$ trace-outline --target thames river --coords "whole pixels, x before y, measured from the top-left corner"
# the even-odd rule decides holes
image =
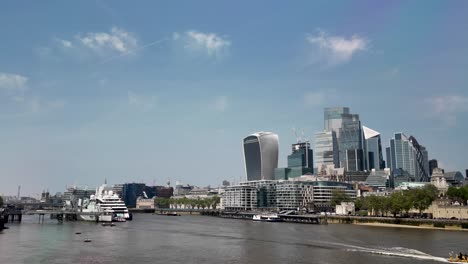
[[[104,227],[96,223],[80,222],[66,222],[59,225],[56,220],[48,220],[39,225],[37,217],[24,217],[22,224],[8,224],[10,228],[0,233],[0,264],[31,263],[194,263],[212,264],[227,263],[398,263],[444,263],[449,251],[468,251],[468,232],[458,231],[428,230],[350,225],[340,224],[318,225],[255,222],[246,220],[225,219],[205,216],[186,215],[174,217],[145,214],[135,214],[133,222],[117,223],[115,227]],[[93,241],[88,243],[84,242],[85,238]]]

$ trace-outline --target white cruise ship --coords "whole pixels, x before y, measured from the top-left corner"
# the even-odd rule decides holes
[[[80,219],[87,221],[99,221],[103,222],[120,221],[125,221],[130,218],[130,213],[129,215],[128,209],[124,202],[111,190],[105,184],[96,189],[96,195],[91,195],[90,200],[86,199],[83,201],[82,208],[79,203],[80,211],[85,214],[80,214]]]

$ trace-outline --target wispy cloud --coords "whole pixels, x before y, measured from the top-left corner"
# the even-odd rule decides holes
[[[0,72],[0,89],[8,90],[14,92],[20,92],[20,93],[24,92],[27,88],[27,86],[28,78],[19,74],[5,73]]]
[[[145,96],[139,95],[132,91],[128,91],[127,95],[128,103],[130,106],[135,107],[139,109],[144,111],[148,111],[152,109],[156,106],[156,97],[154,96]]]
[[[231,45],[231,41],[227,37],[219,35],[215,33],[206,33],[194,30],[191,30],[181,34],[177,32],[173,32],[173,41],[184,41],[184,47],[187,51],[204,54],[210,57],[217,58],[221,58],[227,54]]]
[[[445,95],[443,96],[436,96],[428,98],[424,100],[433,116],[443,121],[448,125],[455,126],[457,117],[461,113],[468,112],[468,97],[459,95]]]
[[[357,35],[352,35],[351,37],[347,38],[343,36],[336,36],[330,35],[323,31],[319,31],[316,35],[306,35],[306,41],[313,46],[315,55],[313,59],[313,63],[320,63],[324,62],[330,66],[342,64],[349,62],[357,53],[367,50],[369,42],[366,38],[361,37]]]
[[[220,112],[224,112],[228,107],[228,97],[226,96],[220,96],[215,98],[214,103],[213,105],[215,110]]]
[[[309,92],[305,93],[304,97],[304,101],[305,105],[309,107],[313,107],[323,105],[325,101],[325,97],[326,97],[324,92],[316,91],[312,92]]]
[[[57,39],[64,48],[69,48],[73,47],[73,45],[71,41],[61,39]]]
[[[127,54],[131,52],[137,48],[138,44],[137,38],[130,32],[124,30],[124,29],[116,27],[112,27],[109,32],[92,32],[81,35],[79,34],[75,36],[76,40],[85,47],[89,48],[99,54],[103,54],[109,51],[113,51],[122,54]]]

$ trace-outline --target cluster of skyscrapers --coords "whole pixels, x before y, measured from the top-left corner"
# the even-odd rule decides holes
[[[278,135],[270,132],[260,132],[250,135],[243,140],[246,175],[248,181],[261,180],[285,180],[307,174],[327,175],[337,170],[348,172],[361,172],[375,170],[382,170],[387,168],[399,175],[408,177],[410,181],[426,182],[430,181],[430,172],[428,154],[425,147],[419,144],[415,137],[406,135],[402,133],[395,133],[386,150],[386,163],[383,156],[382,140],[380,133],[362,124],[358,114],[351,113],[349,107],[333,107],[324,109],[324,130],[315,134],[315,156],[308,141],[292,144],[292,152],[288,157],[288,168],[277,168],[278,162],[278,152],[279,146]]]

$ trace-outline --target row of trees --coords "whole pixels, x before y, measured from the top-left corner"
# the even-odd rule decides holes
[[[158,208],[169,208],[171,204],[176,208],[183,208],[196,209],[194,208],[203,209],[210,208],[215,209],[220,202],[220,198],[218,196],[209,197],[200,199],[191,199],[186,197],[180,198],[155,198],[155,206]]]
[[[452,201],[456,201],[460,203],[461,204],[466,204],[468,199],[468,185],[466,185],[464,186],[459,188],[453,187],[449,187],[447,193],[446,191],[446,196],[452,200]]]
[[[390,214],[395,217],[400,214],[404,213],[408,214],[411,209],[417,209],[421,215],[422,211],[426,210],[437,197],[438,191],[436,187],[432,185],[426,185],[425,187],[395,192],[389,196],[378,196],[372,195],[365,197],[360,197],[355,200],[355,205],[356,211],[367,211],[374,215],[388,216]],[[335,205],[342,202],[351,201],[352,199],[342,191],[337,191],[332,194],[332,204]]]

